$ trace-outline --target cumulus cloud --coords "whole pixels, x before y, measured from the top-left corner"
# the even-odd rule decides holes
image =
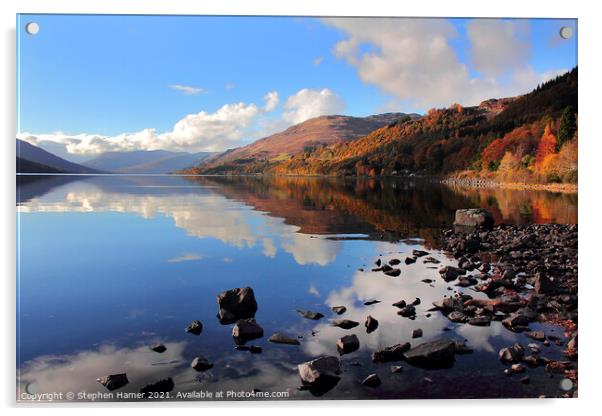
[[[528,37],[530,33],[529,23],[524,20],[472,19],[467,25],[467,33],[471,46],[470,53],[472,63],[476,70],[488,77],[499,76],[506,72],[524,68],[528,60],[531,50]]]
[[[170,88],[181,92],[182,92],[186,95],[197,95],[205,92],[205,90],[201,88],[197,87],[189,86],[178,84],[172,84],[167,86]]]
[[[265,102],[264,111],[269,112],[273,111],[277,106],[279,102],[279,95],[277,91],[272,91],[267,93],[264,97]]]
[[[280,101],[278,91],[272,91],[264,95],[265,104],[261,106],[254,103],[240,103],[225,104],[213,113],[204,111],[187,115],[175,123],[171,131],[159,132],[153,128],[111,136],[92,134],[68,134],[61,132],[38,134],[26,132],[17,134],[18,138],[35,145],[43,145],[44,141],[63,145],[68,154],[83,155],[95,155],[111,151],[162,150],[185,151],[221,151],[245,144],[245,139],[262,137],[270,132],[279,131],[309,118],[336,113],[343,110],[345,105],[342,99],[329,89],[325,88],[321,90],[302,89],[287,99],[284,106],[285,110],[281,118],[268,118],[268,114],[276,109]]]
[[[446,106],[454,102],[460,102],[466,105],[474,105],[485,99],[523,93],[537,85],[532,84],[519,91],[508,79],[517,78],[516,71],[529,71],[528,61],[530,50],[528,35],[529,31],[528,22],[487,19],[472,19],[467,25],[471,64],[481,75],[474,75],[467,63],[461,62],[451,42],[459,37],[458,31],[450,21],[443,19],[418,18],[414,19],[391,18],[387,19],[363,18],[326,18],[324,22],[339,29],[346,37],[335,44],[332,52],[338,58],[357,68],[360,79],[366,83],[377,86],[380,90],[393,98],[417,107]]]
[[[306,89],[306,88],[299,91],[295,94],[287,98],[284,107],[283,120],[290,124],[296,124],[312,118],[324,115],[330,115],[342,112],[345,108],[345,103],[341,98],[328,88],[318,90]]]

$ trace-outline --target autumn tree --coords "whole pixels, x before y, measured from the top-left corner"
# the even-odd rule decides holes
[[[536,165],[540,166],[549,155],[556,153],[557,144],[557,140],[551,130],[550,123],[545,128],[542,136],[538,145],[535,158],[536,160]]]

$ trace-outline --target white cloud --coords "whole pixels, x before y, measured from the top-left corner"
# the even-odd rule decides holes
[[[203,93],[205,93],[205,90],[201,88],[197,87],[189,86],[178,84],[172,84],[167,86],[170,88],[181,92],[182,92],[186,95],[197,95]]]
[[[296,124],[315,117],[326,115],[338,114],[345,109],[345,102],[337,95],[329,89],[325,88],[320,90],[302,89],[292,96],[288,97],[284,105],[285,111],[282,116],[283,120],[291,124]]]
[[[274,110],[277,106],[279,102],[279,95],[277,91],[272,91],[267,93],[264,97],[265,102],[264,111],[266,112],[270,112]]]
[[[230,90],[235,88],[235,84],[231,83],[226,83],[224,86],[224,87],[226,90]]]
[[[528,38],[530,31],[529,23],[524,20],[472,19],[467,23],[467,33],[471,46],[470,53],[472,63],[476,70],[488,77],[493,77],[501,75],[508,71],[512,71],[524,68],[528,62],[531,46]]]
[[[530,47],[528,37],[528,23],[491,19],[474,19],[469,22],[467,28],[470,45],[471,64],[484,76],[476,76],[472,74],[468,65],[460,61],[450,42],[460,35],[452,23],[444,19],[417,18],[413,19],[393,18],[384,19],[366,18],[327,18],[324,22],[341,30],[347,37],[333,46],[333,54],[357,68],[360,79],[366,83],[377,86],[381,91],[406,104],[415,108],[422,108],[446,106],[456,101],[466,105],[474,105],[485,99],[525,93],[537,84],[521,85],[521,91],[508,80],[517,77],[516,72],[529,70],[528,62]]]
[[[185,116],[174,124],[172,130],[162,133],[153,128],[111,136],[92,134],[68,134],[61,132],[45,134],[37,134],[26,132],[17,134],[18,138],[35,145],[43,145],[45,141],[63,145],[68,154],[83,155],[95,155],[111,151],[157,150],[189,151],[193,152],[204,151],[219,151],[244,145],[246,139],[263,137],[268,133],[279,131],[310,118],[342,111],[345,106],[343,100],[330,90],[326,88],[321,90],[302,89],[287,99],[284,106],[285,110],[281,118],[266,117],[267,113],[273,112],[280,103],[278,91],[271,91],[265,94],[263,106],[253,103],[233,103],[224,105],[214,112],[203,111]]]
[[[172,258],[167,261],[170,263],[177,263],[201,260],[205,257],[201,255],[196,253],[184,253],[184,254]]]

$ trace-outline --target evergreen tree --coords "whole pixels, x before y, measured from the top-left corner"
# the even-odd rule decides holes
[[[560,124],[558,131],[558,139],[557,150],[560,150],[563,144],[573,138],[575,131],[577,130],[575,112],[571,106],[567,106],[564,110],[561,117]]]

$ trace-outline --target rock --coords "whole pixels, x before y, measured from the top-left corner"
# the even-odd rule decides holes
[[[248,319],[244,319],[238,320],[232,330],[232,334],[237,344],[243,344],[247,341],[263,337],[264,334],[263,329],[252,317]]]
[[[417,297],[412,303],[413,306],[416,306],[421,304],[421,302],[420,298]]]
[[[398,259],[392,259],[389,261],[389,265],[393,266],[398,265],[402,262]]]
[[[446,368],[452,366],[455,359],[455,351],[456,343],[452,340],[443,339],[443,340],[432,341],[423,343],[411,349],[404,354],[405,359],[411,364],[418,367],[435,368]]]
[[[382,302],[378,300],[370,300],[372,301],[368,301],[364,302],[365,307],[366,306],[368,306]]]
[[[366,319],[365,324],[364,324],[366,328],[367,333],[370,333],[374,331],[378,328],[378,322],[376,319],[369,315]]]
[[[117,374],[114,374],[101,377],[96,380],[110,391],[118,389],[128,384],[129,382],[126,373],[121,373]]]
[[[404,353],[408,351],[411,347],[410,343],[407,342],[403,344],[398,344],[382,349],[384,350],[376,351],[372,354],[372,361],[376,363],[381,362],[400,361],[404,359]]]
[[[528,337],[538,341],[544,341],[546,338],[546,336],[544,332],[542,331],[532,331],[525,333],[526,337],[527,335]]]
[[[380,267],[382,263],[381,259],[377,259],[375,262],[375,265],[379,267]]]
[[[492,214],[484,209],[461,209],[456,211],[455,215],[455,219],[454,226],[475,227],[480,226],[484,228],[490,229],[494,226],[494,222]]]
[[[333,312],[337,314],[338,315],[340,315],[346,312],[346,310],[347,310],[345,306],[335,306],[331,308]]]
[[[423,261],[423,263],[428,264],[439,264],[440,262],[440,261],[433,257],[429,256],[430,257],[426,257]]]
[[[506,328],[514,330],[522,330],[529,327],[530,319],[525,315],[516,313],[512,313],[508,318],[502,320],[502,323]]]
[[[152,393],[171,392],[175,386],[173,381],[171,377],[162,379],[154,383],[148,384],[140,389],[139,392],[145,394]]]
[[[412,333],[412,338],[419,338],[423,336],[423,332],[422,329],[418,328],[419,329],[414,329]]]
[[[457,311],[453,311],[447,315],[447,317],[450,321],[455,322],[463,323],[467,320],[467,316],[463,312]]]
[[[332,320],[331,322],[331,326],[339,327],[343,329],[351,329],[359,325],[359,323],[358,322],[346,319],[342,319],[344,320]]]
[[[377,387],[381,384],[381,380],[380,379],[376,373],[373,373],[366,377],[362,382],[362,384],[368,387]]]
[[[547,276],[543,274],[538,272],[536,273],[534,282],[533,286],[536,293],[541,294],[552,293],[554,290],[554,285]]]
[[[254,318],[258,306],[254,294],[253,289],[249,287],[242,288],[237,288],[225,291],[221,293],[217,296],[217,302],[219,307],[218,317],[221,324],[230,324],[235,322],[240,319]]]
[[[262,347],[260,346],[252,345],[249,347],[249,351],[253,354],[257,354],[262,353]]]
[[[407,305],[399,310],[397,313],[399,315],[405,317],[412,317],[416,315],[416,311],[414,306],[412,305]]]
[[[337,349],[340,355],[348,354],[355,351],[359,349],[360,343],[359,345],[359,340],[355,334],[347,335],[340,338],[337,343]]]
[[[191,367],[197,371],[205,371],[213,367],[213,364],[209,362],[206,358],[202,356],[197,356],[199,357],[195,357],[191,363]]]
[[[406,265],[412,264],[416,262],[416,259],[412,257],[406,257],[404,261]]]
[[[412,255],[415,257],[420,257],[427,256],[429,253],[425,251],[415,249],[412,251]]]
[[[526,371],[526,370],[525,366],[519,363],[517,364],[513,364],[511,367],[512,372],[515,373],[522,373]]]
[[[318,312],[311,311],[309,310],[297,309],[297,312],[302,316],[307,319],[314,320],[318,320],[324,317],[324,315]]]
[[[509,363],[517,363],[523,358],[524,354],[524,348],[519,344],[514,344],[512,347],[502,348],[499,352],[499,358],[502,362]]]
[[[300,345],[300,343],[297,339],[291,338],[281,333],[276,333],[274,334],[268,338],[268,341],[274,343],[279,344],[296,345]]]
[[[434,280],[426,278],[427,279],[422,279],[421,281],[425,283],[429,284],[434,282]]]
[[[391,305],[401,309],[402,308],[403,308],[408,305],[407,304],[404,299],[399,301]]]
[[[384,274],[391,277],[396,277],[400,276],[402,270],[394,268],[393,269],[386,271],[384,271]]]
[[[165,352],[167,349],[164,344],[156,344],[152,346],[151,349],[152,350],[156,352],[161,353]]]
[[[397,374],[403,372],[403,367],[401,366],[391,366],[391,371],[393,374]]]
[[[524,384],[529,384],[530,382],[530,378],[529,376],[525,376],[520,379],[520,382]]]
[[[440,274],[443,279],[447,282],[449,282],[457,279],[459,275],[464,275],[467,273],[466,270],[457,267],[451,266],[443,266],[439,271]]]
[[[203,327],[202,323],[198,320],[194,320],[187,326],[185,330],[186,332],[191,333],[195,335],[200,335],[202,331]]]
[[[478,316],[471,318],[468,320],[468,324],[476,326],[489,326],[491,322],[491,317],[489,316]]]
[[[327,383],[333,379],[337,381],[340,379],[339,375],[341,372],[341,367],[339,359],[333,356],[323,356],[298,365],[298,372],[302,382],[307,385],[314,385],[323,383]]]

